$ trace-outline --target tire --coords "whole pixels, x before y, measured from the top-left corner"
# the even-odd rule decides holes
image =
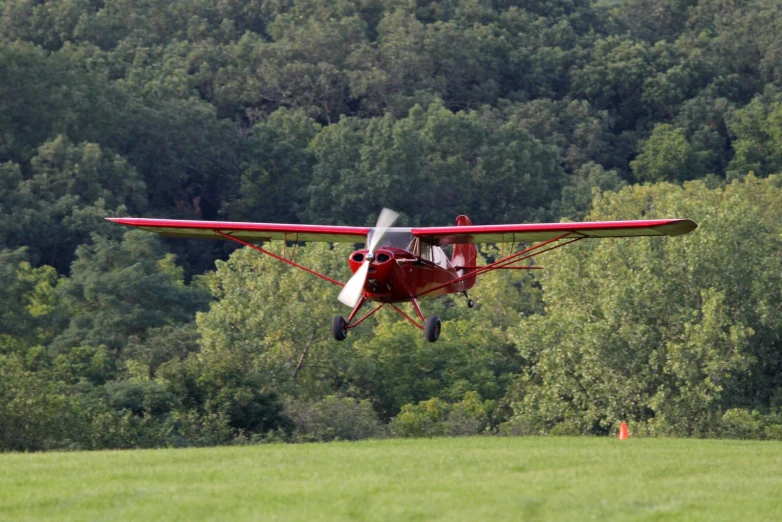
[[[426,340],[430,342],[435,342],[439,337],[441,330],[441,322],[437,316],[430,316],[425,322],[424,333]]]
[[[342,341],[346,339],[348,332],[348,324],[344,317],[340,316],[335,316],[332,320],[332,334],[335,340]]]

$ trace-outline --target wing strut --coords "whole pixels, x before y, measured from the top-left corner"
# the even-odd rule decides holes
[[[293,261],[264,249],[258,246],[217,230],[215,230],[216,233],[228,239],[232,240],[269,256],[280,261],[305,271],[320,278],[339,286],[343,287],[344,284],[330,277],[303,266]]]
[[[434,287],[420,294],[419,297],[448,286],[454,284],[471,277],[476,277],[497,269],[509,269],[508,265],[531,258],[532,257],[554,249],[559,248],[583,239],[588,236],[580,235],[573,237],[574,232],[567,232],[556,237],[504,257],[499,260],[471,271],[464,275],[442,284]],[[564,239],[568,240],[545,249],[541,249],[550,244]]]

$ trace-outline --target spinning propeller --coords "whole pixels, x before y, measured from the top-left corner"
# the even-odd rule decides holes
[[[367,279],[369,268],[371,263],[374,258],[374,254],[382,239],[388,230],[398,217],[398,213],[386,208],[383,208],[376,223],[364,262],[344,286],[338,297],[339,301],[348,306],[355,307],[362,295],[362,291]]]

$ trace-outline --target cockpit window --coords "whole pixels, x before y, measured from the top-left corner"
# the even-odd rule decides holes
[[[444,268],[450,268],[451,264],[442,248],[438,246],[431,245],[417,238],[412,245],[412,253],[420,258],[434,263]]]
[[[396,228],[394,229],[389,229],[384,236],[378,246],[393,247],[408,250],[410,247],[413,240],[411,229],[406,228],[404,229]],[[374,233],[375,229],[373,227],[367,235],[367,240],[366,245],[368,246]]]

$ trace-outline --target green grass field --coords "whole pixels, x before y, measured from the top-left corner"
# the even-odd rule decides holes
[[[663,439],[549,438],[492,438],[391,440],[344,443],[159,450],[0,455],[0,520],[443,520],[753,520],[782,520],[782,444],[774,442]]]

